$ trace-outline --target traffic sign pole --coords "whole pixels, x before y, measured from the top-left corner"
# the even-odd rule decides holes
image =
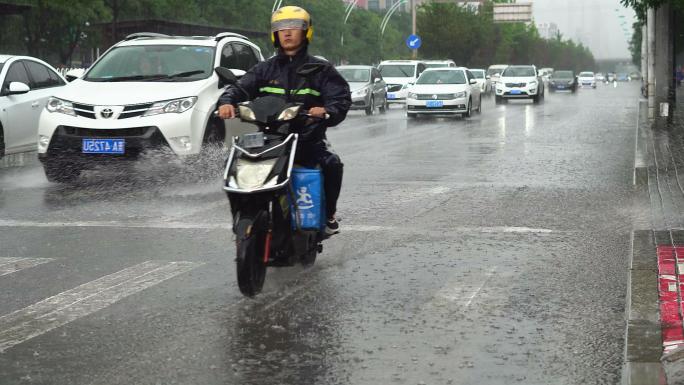
[[[416,37],[416,9],[415,0],[411,0],[410,4],[411,8],[412,18],[412,35]],[[418,54],[417,48],[413,50],[413,52],[412,56],[414,60],[417,58],[417,52]]]

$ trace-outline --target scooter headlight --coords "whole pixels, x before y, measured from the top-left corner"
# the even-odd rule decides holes
[[[277,120],[282,121],[286,121],[291,120],[295,118],[299,112],[301,108],[301,106],[294,106],[286,109],[281,112],[277,119]]]
[[[237,107],[240,115],[240,118],[246,121],[252,121],[252,122],[256,120],[256,117],[253,111],[253,110],[246,106],[241,105]]]
[[[278,158],[276,158],[255,162],[242,158],[238,158],[236,165],[237,185],[242,189],[256,189],[264,186],[266,179],[271,172]]]

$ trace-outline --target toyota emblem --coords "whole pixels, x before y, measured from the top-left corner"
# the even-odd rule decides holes
[[[113,110],[110,108],[104,108],[100,113],[100,114],[103,118],[108,119],[112,117],[113,115]]]

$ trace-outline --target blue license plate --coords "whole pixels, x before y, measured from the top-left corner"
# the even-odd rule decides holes
[[[426,107],[431,108],[436,108],[443,107],[443,101],[439,100],[433,100],[431,101],[427,101],[426,103]]]
[[[510,94],[514,95],[518,95],[522,93],[521,92],[520,90],[512,90],[511,89]]]
[[[95,154],[125,154],[125,139],[82,139],[82,153]]]
[[[395,93],[387,93],[387,99],[396,99],[397,97]]]

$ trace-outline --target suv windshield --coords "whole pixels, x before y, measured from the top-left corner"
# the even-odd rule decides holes
[[[579,74],[579,77],[594,77],[594,73],[590,72],[583,72]]]
[[[502,74],[502,76],[507,77],[535,77],[535,70],[531,67],[507,67]]]
[[[471,72],[475,78],[480,79],[484,79],[485,77],[485,71],[483,70],[471,70]]]
[[[445,63],[426,63],[426,68],[442,68],[449,67],[449,63],[443,62]]]
[[[501,74],[504,69],[505,68],[491,68],[487,70],[487,75],[491,76],[495,74]]]
[[[175,81],[186,82],[206,79],[212,74],[215,49],[213,47],[181,45],[140,45],[116,47],[92,67],[84,79],[88,81],[112,82],[119,81]]]
[[[572,71],[557,71],[553,73],[552,78],[555,79],[571,79],[575,76],[574,75]]]
[[[415,72],[415,65],[411,64],[401,65],[388,64],[380,66],[380,71],[383,77],[413,77]]]
[[[347,82],[368,82],[370,77],[370,70],[362,68],[338,68],[338,71]]]
[[[418,79],[416,83],[419,84],[466,84],[466,79],[463,71],[441,71],[437,70],[435,71],[427,71],[422,74]]]

